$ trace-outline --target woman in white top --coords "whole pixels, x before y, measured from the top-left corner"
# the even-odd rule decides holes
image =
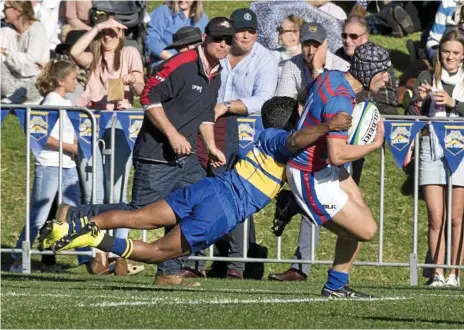
[[[35,174],[31,199],[30,226],[30,243],[34,241],[40,229],[46,221],[58,190],[59,158],[59,135],[60,119],[58,119],[50,134],[46,146],[35,160]],[[51,61],[45,66],[36,83],[38,89],[45,98],[42,103],[43,105],[64,106],[72,106],[71,102],[66,98],[66,94],[74,92],[77,85],[77,70],[73,63],[66,61]],[[77,154],[78,146],[73,127],[69,118],[64,111],[63,124],[63,163],[62,182],[63,202],[75,206],[80,204],[81,196],[76,164],[74,158]],[[9,271],[22,271],[21,259],[14,255],[15,261]],[[23,228],[15,248],[20,248],[25,236],[25,232]],[[78,256],[79,263],[89,263],[90,256]]]
[[[37,62],[42,63],[48,62],[50,55],[49,46],[49,42],[46,31],[42,24],[36,20],[31,1],[5,1],[4,10],[6,22],[15,29],[8,27],[1,28],[1,43],[0,47],[1,59],[1,91],[2,103],[13,103],[18,104],[26,102],[31,103],[40,103],[41,97],[38,91],[34,86],[36,77],[39,72]]]
[[[462,67],[464,59],[464,38],[457,29],[445,34],[440,42],[438,50],[439,57],[434,72],[424,71],[418,77],[416,84],[417,92],[410,107],[412,112],[436,118],[443,117],[464,117],[464,71]],[[429,250],[434,264],[445,264],[445,243],[446,203],[448,176],[448,165],[432,125],[423,130],[420,142],[420,159],[419,180],[423,190],[428,213],[429,229],[428,235],[429,243]],[[462,228],[464,208],[464,160],[452,176],[452,202],[451,213],[452,223],[451,252],[451,265],[461,265],[464,253],[463,248]],[[458,277],[460,272],[456,269],[450,269],[447,279],[445,280],[443,268],[437,268],[429,284],[433,287],[439,287],[444,286],[455,287],[459,285]]]

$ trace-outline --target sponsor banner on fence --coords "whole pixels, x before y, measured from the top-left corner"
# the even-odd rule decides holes
[[[443,148],[445,157],[450,167],[452,173],[454,173],[460,164],[463,160],[464,154],[464,122],[433,122],[432,124],[441,146]]]
[[[250,116],[237,118],[238,129],[239,147],[239,155],[242,159],[252,147],[257,140],[260,134],[264,129],[261,117],[260,115],[252,115]]]
[[[415,138],[417,134],[424,126],[426,122],[414,121],[415,122],[407,121],[396,121],[384,120],[385,130],[385,139],[388,145],[389,145],[395,161],[398,167],[402,169],[402,167],[411,145]]]
[[[93,132],[91,119],[89,115],[85,113],[76,112],[72,111],[68,111],[67,114],[70,119],[78,139],[78,144],[85,158],[89,160],[92,155],[92,138]],[[96,132],[97,140],[99,137],[100,113],[95,110],[94,114],[96,121]]]
[[[9,113],[10,111],[10,109],[1,109],[1,120],[0,125],[2,125],[4,120]]]
[[[57,111],[49,110],[51,111],[43,110],[30,111],[30,120],[29,125],[31,150],[36,158],[38,157],[40,153],[45,147],[48,139],[53,128],[57,121],[58,113]],[[20,122],[20,125],[26,133],[26,128],[25,124],[26,120],[26,109],[16,109],[15,112]]]
[[[142,126],[144,115],[143,113],[117,112],[116,114],[119,121],[124,132],[129,146],[131,150],[133,150],[135,142]]]

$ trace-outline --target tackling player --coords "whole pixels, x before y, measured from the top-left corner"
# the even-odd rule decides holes
[[[187,255],[209,246],[248,217],[265,207],[279,191],[284,183],[287,160],[299,149],[305,148],[330,131],[345,131],[351,126],[351,117],[344,113],[340,113],[324,123],[305,128],[290,133],[298,119],[297,102],[290,97],[275,97],[263,104],[262,111],[262,118],[265,129],[260,135],[258,141],[252,150],[238,162],[234,169],[218,176],[204,179],[185,188],[170,193],[165,199],[150,204],[138,210],[124,211],[111,211],[92,217],[90,223],[86,217],[76,220],[70,219],[66,222],[50,221],[41,229],[40,248],[52,247],[56,252],[79,247],[89,246],[133,260],[149,263],[157,263],[183,255]],[[122,227],[134,229],[154,229],[167,226],[175,226],[167,235],[151,243],[114,237],[103,233],[100,229],[113,229]]]

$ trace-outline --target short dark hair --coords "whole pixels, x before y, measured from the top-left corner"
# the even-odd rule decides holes
[[[367,33],[370,33],[370,29],[366,19],[363,17],[355,15],[350,15],[345,21],[343,25],[343,31],[346,26],[346,25],[354,23],[355,24],[357,24],[364,28]]]
[[[263,123],[264,128],[275,128],[287,130],[290,130],[294,128],[297,122],[298,118],[298,102],[294,98],[288,97],[278,96],[270,99],[264,103],[261,109],[261,115]]]

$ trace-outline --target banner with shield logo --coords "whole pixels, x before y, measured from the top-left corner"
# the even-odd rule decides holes
[[[57,121],[58,113],[57,111],[38,110],[36,111],[31,111],[29,124],[30,140],[31,149],[35,157],[37,158],[42,150],[45,148],[46,144],[51,132]],[[16,109],[15,112],[20,122],[20,125],[26,133],[26,109]]]
[[[390,148],[393,155],[396,163],[399,168],[402,168],[404,162],[411,145],[415,138],[418,132],[425,126],[425,122],[417,121],[412,122],[408,121],[396,121],[384,120],[385,134],[385,139]]]
[[[439,142],[444,151],[444,154],[452,173],[456,171],[460,164],[463,160],[464,156],[464,122],[434,122],[432,123]]]
[[[144,114],[139,112],[138,113],[130,112],[117,112],[117,117],[125,134],[128,144],[131,150],[133,150],[135,142],[142,126]]]
[[[239,147],[239,155],[242,159],[252,147],[257,140],[260,134],[264,129],[261,117],[260,115],[252,115],[250,116],[237,118],[238,129]]]
[[[93,132],[92,123],[91,119],[89,115],[85,113],[76,112],[72,111],[67,111],[68,117],[69,117],[75,131],[76,135],[78,139],[78,144],[83,154],[86,159],[90,159],[92,155],[92,138]],[[100,116],[99,112],[95,111],[94,114],[96,121],[95,133],[98,141],[99,135]]]

